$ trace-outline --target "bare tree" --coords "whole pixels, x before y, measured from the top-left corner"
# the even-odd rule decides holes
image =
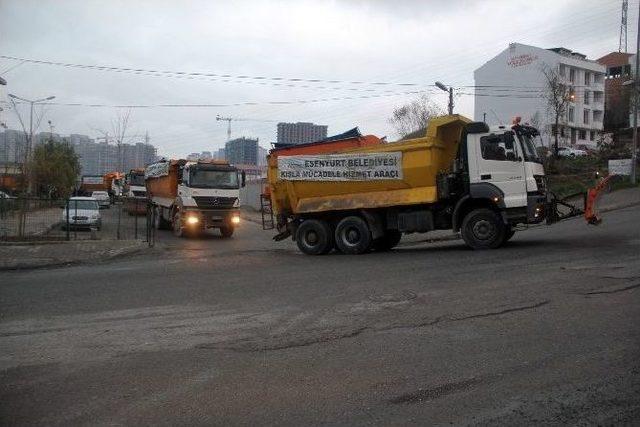
[[[558,146],[560,130],[559,128],[561,119],[563,119],[567,111],[569,104],[575,97],[573,90],[570,86],[564,84],[563,79],[559,72],[559,69],[543,65],[542,72],[545,78],[545,85],[542,91],[542,97],[546,100],[548,112],[554,116],[554,127],[552,131],[554,138],[554,155],[558,156]]]
[[[426,94],[420,94],[417,98],[402,106],[395,108],[389,121],[401,138],[405,138],[412,133],[426,128],[430,119],[437,116],[444,114],[444,111],[429,98]]]
[[[122,145],[126,137],[126,133],[128,128],[131,114],[131,109],[128,109],[124,111],[119,111],[117,115],[111,122],[111,126],[117,146],[118,157],[117,166],[117,170],[121,172],[123,171],[122,152]]]

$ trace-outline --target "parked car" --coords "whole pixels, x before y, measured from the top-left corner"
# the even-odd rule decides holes
[[[596,155],[598,152],[597,148],[583,144],[580,144],[575,146],[576,149],[585,151],[589,156]]]
[[[11,195],[3,191],[0,191],[0,212],[6,212],[10,210],[15,209],[17,206],[17,200],[15,196],[11,196]]]
[[[583,150],[570,147],[560,147],[558,150],[558,155],[562,157],[580,157],[587,156],[587,152]]]
[[[105,208],[109,208],[111,203],[110,197],[107,191],[94,191],[91,195],[92,198],[96,199],[98,203],[100,208],[105,207]]]
[[[90,197],[71,197],[65,207],[63,207],[62,218],[63,228],[66,229],[67,225],[71,228],[96,228],[100,231],[102,223],[101,220],[100,208],[97,199]]]

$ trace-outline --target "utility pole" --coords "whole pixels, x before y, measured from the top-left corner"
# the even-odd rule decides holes
[[[636,183],[637,156],[638,144],[637,145],[638,138],[638,104],[639,100],[638,93],[640,89],[638,85],[640,62],[640,14],[637,22],[638,28],[636,44],[635,69],[633,84],[634,90],[634,106],[633,129],[632,157],[631,174],[630,178],[632,185]],[[640,10],[640,4],[639,6],[639,12]]]
[[[618,52],[622,52],[627,53],[627,24],[628,0],[622,0],[622,7],[621,20],[619,40],[619,48]]]

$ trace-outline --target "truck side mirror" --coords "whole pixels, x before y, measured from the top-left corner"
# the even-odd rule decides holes
[[[243,171],[241,173],[241,186],[244,187],[245,187],[246,183],[246,173],[247,172]]]

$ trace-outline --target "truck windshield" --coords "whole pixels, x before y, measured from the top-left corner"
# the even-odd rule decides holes
[[[239,184],[237,171],[234,170],[230,171],[226,171],[203,169],[196,169],[191,170],[188,186],[198,188],[236,189],[239,188]]]
[[[519,139],[521,140],[525,161],[536,162],[540,163],[541,161],[537,153],[534,140],[535,136],[523,133],[519,135]]]
[[[128,178],[128,181],[130,185],[139,186],[144,186],[145,184],[144,174],[130,174]]]

